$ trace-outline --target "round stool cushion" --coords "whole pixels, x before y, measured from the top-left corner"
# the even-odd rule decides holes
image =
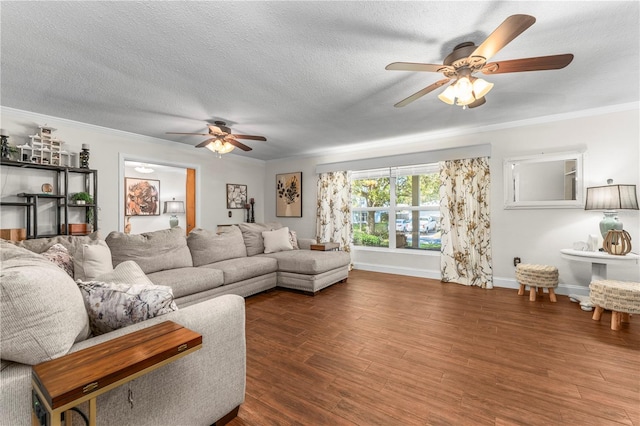
[[[521,284],[535,287],[554,288],[558,286],[558,270],[555,266],[528,264],[518,264],[516,268],[516,279]]]
[[[590,298],[592,303],[602,308],[614,311],[635,314],[640,314],[640,283],[611,280],[599,280],[591,282],[590,287]]]

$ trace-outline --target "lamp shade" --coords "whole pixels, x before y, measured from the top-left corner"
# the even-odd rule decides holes
[[[184,207],[184,202],[182,201],[175,201],[175,199],[172,201],[165,201],[164,205],[164,209],[163,213],[168,213],[172,214],[183,213],[185,212]]]
[[[606,185],[608,186],[591,187],[587,188],[585,206],[585,210],[609,210],[632,209],[638,210],[639,208],[636,190],[636,185]]]

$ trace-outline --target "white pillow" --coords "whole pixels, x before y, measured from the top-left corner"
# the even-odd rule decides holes
[[[74,278],[77,280],[91,280],[100,275],[113,271],[113,268],[111,252],[105,241],[100,240],[93,244],[81,244],[76,251],[73,257],[74,265]]]
[[[289,231],[288,227],[284,227],[279,229],[271,231],[263,231],[262,234],[264,242],[264,253],[273,253],[282,251],[293,250],[289,237]]]

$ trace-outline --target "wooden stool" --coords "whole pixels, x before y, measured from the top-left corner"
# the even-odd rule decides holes
[[[554,289],[558,286],[558,271],[556,267],[544,265],[524,264],[518,264],[516,268],[516,278],[520,285],[518,295],[523,295],[525,291],[525,286],[530,286],[530,294],[529,301],[536,301],[536,289],[541,296],[544,292],[543,288],[548,288],[550,301],[555,303],[557,300]]]
[[[590,283],[590,299],[595,308],[592,320],[600,321],[604,309],[612,310],[611,325],[611,330],[619,330],[622,322],[626,323],[630,322],[630,314],[640,314],[640,283],[611,280],[597,280]]]

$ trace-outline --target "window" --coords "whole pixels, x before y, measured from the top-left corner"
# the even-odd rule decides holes
[[[389,168],[351,172],[352,207],[353,245],[358,246],[391,247],[403,249],[440,250],[439,174],[436,164],[427,165]]]

